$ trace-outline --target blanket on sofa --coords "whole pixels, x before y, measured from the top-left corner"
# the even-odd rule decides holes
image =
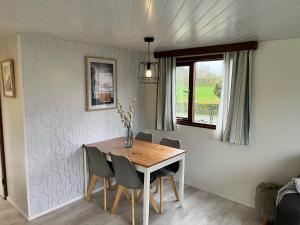
[[[282,187],[278,192],[276,203],[277,206],[286,194],[292,194],[296,193],[300,194],[300,178],[293,178],[292,181],[291,181]]]

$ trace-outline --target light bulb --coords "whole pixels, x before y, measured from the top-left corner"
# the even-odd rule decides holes
[[[147,69],[146,72],[146,74],[145,74],[147,78],[150,78],[152,76],[152,72],[151,69]]]

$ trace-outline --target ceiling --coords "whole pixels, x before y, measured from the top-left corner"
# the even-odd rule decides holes
[[[144,50],[146,46],[143,41],[144,36],[150,35],[155,37],[154,50],[166,50],[222,44],[255,40],[269,40],[300,37],[300,0],[0,0],[0,37],[15,32],[24,32],[51,36],[71,40],[76,40],[129,49]]]

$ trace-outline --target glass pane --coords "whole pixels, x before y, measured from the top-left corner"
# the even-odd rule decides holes
[[[189,66],[181,66],[176,68],[176,115],[177,117],[181,117],[188,118],[188,101],[189,81]]]
[[[219,103],[220,99],[222,85],[224,72],[223,64],[223,60],[216,60],[214,61],[205,61],[195,63],[196,70],[195,85],[195,89],[194,118],[194,122],[200,123],[211,124],[216,125],[218,116]]]

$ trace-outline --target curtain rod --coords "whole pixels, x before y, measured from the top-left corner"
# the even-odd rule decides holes
[[[247,42],[244,42],[229,44],[211,46],[201,47],[182,49],[176,50],[164,51],[154,52],[154,58],[171,57],[187,56],[196,55],[210,54],[217,53],[221,53],[234,51],[249,50],[256,50],[258,47],[258,42],[256,41],[251,41]]]

